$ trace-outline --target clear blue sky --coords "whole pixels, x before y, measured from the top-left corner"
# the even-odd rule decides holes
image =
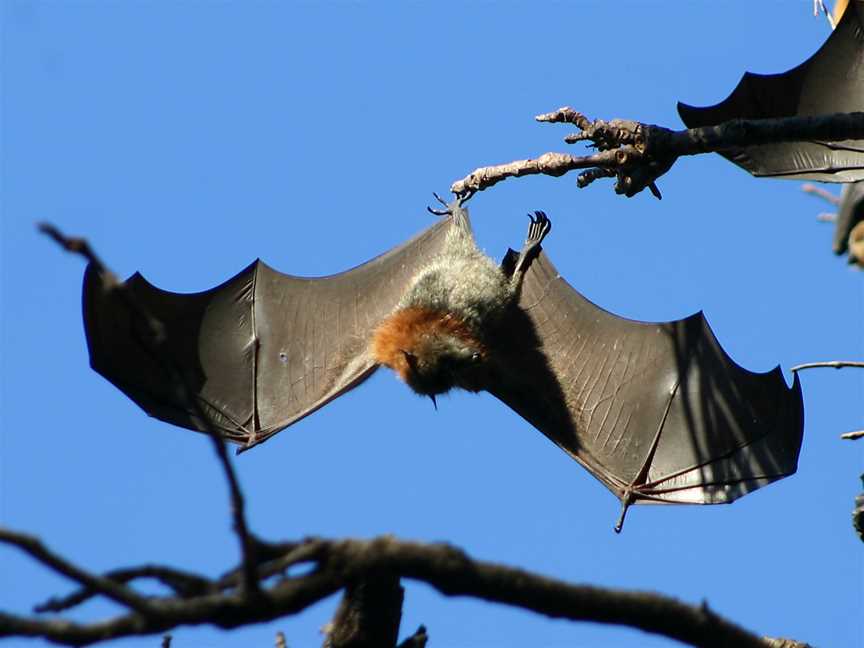
[[[237,560],[224,485],[207,439],[149,418],[89,367],[79,308],[83,264],[35,233],[34,221],[47,220],[85,237],[121,276],[139,269],[157,286],[191,292],[214,286],[259,257],[286,273],[316,275],[340,271],[386,250],[431,223],[425,204],[475,167],[564,149],[565,128],[534,124],[533,115],[569,104],[595,118],[625,117],[677,127],[676,99],[703,106],[723,99],[744,71],[780,72],[800,63],[829,35],[805,2],[319,3],[315,2],[2,2],[2,304],[0,435],[0,524],[41,535],[52,547],[93,570],[156,561],[216,574]],[[619,504],[608,491],[521,419],[488,395],[441,398],[437,412],[383,370],[360,388],[236,461],[256,533],[273,539],[394,533],[403,538],[452,541],[479,558],[516,565],[573,582],[655,590],[710,606],[756,632],[794,637],[825,647],[862,646],[862,546],[849,527],[864,445],[839,441],[839,433],[863,427],[864,374],[823,370],[804,374],[806,429],[798,474],[726,507],[636,507],[621,536],[612,533]],[[682,160],[660,184],[665,199],[617,197],[606,183],[579,191],[573,177],[511,180],[475,197],[470,205],[479,243],[494,257],[522,243],[529,210],[544,209],[556,224],[544,247],[565,277],[593,301],[618,314],[651,321],[683,317],[701,308],[732,358],[752,370],[864,355],[861,275],[830,254],[831,227],[814,219],[827,206],[801,193],[797,182],[756,180],[716,156]],[[667,646],[670,642],[625,629],[559,622],[483,602],[443,598],[429,588],[407,582],[403,635],[425,622],[435,648],[530,646],[545,648]],[[268,647],[281,629],[292,646],[314,646],[337,601],[334,597],[298,616],[228,634],[207,627],[175,631],[176,648]],[[71,586],[9,549],[0,549],[0,608],[20,611]],[[117,612],[110,604],[92,604],[75,615],[90,620]],[[119,640],[120,648],[153,648],[158,637]]]

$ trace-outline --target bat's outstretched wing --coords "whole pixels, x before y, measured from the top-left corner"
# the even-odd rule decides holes
[[[727,99],[713,106],[699,108],[679,103],[678,110],[683,122],[690,128],[713,125],[737,118],[758,119],[864,111],[864,75],[860,72],[864,63],[864,0],[851,0],[838,25],[820,49],[810,58],[799,66],[781,74],[765,75],[746,73]],[[808,179],[830,182],[850,182],[864,179],[864,139],[825,142],[803,141],[730,149],[722,153],[728,159],[756,176]]]
[[[453,219],[447,217],[411,240],[362,265],[340,274],[321,278],[298,278],[277,272],[258,260],[218,287],[200,293],[180,294],[159,290],[137,273],[124,283],[125,289],[106,289],[96,268],[88,267],[84,280],[83,309],[91,366],[130,397],[149,414],[170,423],[194,430],[214,429],[226,438],[250,448],[364,381],[377,367],[366,349],[375,326],[393,310],[415,273],[441,251]],[[130,301],[161,324],[162,337],[158,354],[139,314],[130,309]]]
[[[720,346],[701,313],[676,322],[653,324],[622,319],[595,306],[566,283],[543,253],[530,266],[524,278],[518,312],[508,324],[507,339],[514,341],[488,391],[506,403],[582,464],[620,498],[624,506],[637,502],[724,503],[795,472],[803,432],[803,408],[799,379],[788,389],[779,367],[768,374],[753,374],[734,363]]]

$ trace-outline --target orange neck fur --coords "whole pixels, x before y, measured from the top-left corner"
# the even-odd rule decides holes
[[[424,337],[439,335],[451,335],[459,338],[482,350],[482,345],[471,332],[467,325],[452,314],[416,307],[410,307],[399,310],[381,322],[373,334],[371,345],[372,354],[376,361],[393,369],[405,382],[410,369],[404,352],[416,354]]]

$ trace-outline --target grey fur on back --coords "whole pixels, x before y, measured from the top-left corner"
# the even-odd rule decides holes
[[[452,313],[462,320],[478,334],[482,334],[486,323],[500,315],[515,296],[516,288],[494,261],[479,250],[475,243],[466,209],[455,206],[452,210],[453,224],[448,232],[445,251],[437,256],[417,274],[404,297],[400,301],[396,309],[416,307]]]

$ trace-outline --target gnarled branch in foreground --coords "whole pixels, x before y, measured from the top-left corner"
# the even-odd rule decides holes
[[[833,141],[864,138],[864,112],[768,119],[738,119],[711,126],[676,131],[662,127],[631,120],[591,120],[568,106],[536,117],[536,121],[573,124],[580,131],[564,138],[566,143],[588,141],[599,152],[584,156],[550,152],[535,158],[479,168],[451,185],[451,192],[464,198],[490,187],[507,178],[541,174],[557,177],[574,170],[584,170],[577,179],[578,186],[584,187],[601,177],[616,177],[615,192],[630,197],[647,188],[658,198],[662,197],[654,182],[670,169],[680,156],[717,152],[736,147],[770,144],[802,140]]]
[[[359,582],[380,583],[380,574],[387,574],[389,579],[407,578],[427,583],[446,596],[467,596],[522,608],[553,618],[624,625],[666,636],[694,646],[737,646],[743,648],[764,648],[772,644],[713,613],[706,604],[692,606],[656,593],[617,591],[605,588],[571,584],[518,569],[475,560],[451,545],[407,542],[386,536],[370,540],[328,540],[313,538],[296,543],[283,543],[284,552],[257,566],[260,577],[275,573],[287,573],[267,587],[262,581],[258,590],[251,592],[242,586],[242,566],[211,582],[198,594],[146,597],[147,606],[101,622],[84,624],[58,619],[43,619],[0,613],[0,637],[21,636],[41,637],[62,645],[84,645],[125,636],[162,633],[182,625],[209,624],[223,628],[234,628],[299,613],[314,603],[342,589],[355,590]],[[87,587],[104,597],[115,587],[132,588],[107,575],[87,577]],[[25,549],[32,540],[26,536],[6,530],[0,540]],[[313,566],[310,572],[291,577],[290,568],[301,564]],[[379,627],[364,632],[382,632]],[[113,582],[110,588],[103,581]]]

